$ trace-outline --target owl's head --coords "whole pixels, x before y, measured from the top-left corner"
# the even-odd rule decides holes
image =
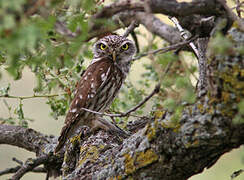
[[[133,42],[130,40],[122,36],[116,35],[108,35],[98,40],[94,45],[93,51],[95,60],[97,58],[109,58],[115,62],[119,63],[120,64],[121,63],[130,61],[132,57],[135,53],[136,52],[136,48]]]

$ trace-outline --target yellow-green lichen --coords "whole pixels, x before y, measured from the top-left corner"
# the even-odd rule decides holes
[[[140,152],[137,157],[136,160],[137,165],[138,163],[138,167],[144,167],[156,161],[157,159],[158,161],[158,156],[155,152],[150,149],[149,149],[145,152]]]
[[[109,180],[122,180],[122,176],[118,175],[117,177],[110,177]]]
[[[132,157],[131,155],[127,153],[124,155],[125,159],[125,171],[126,175],[132,174],[137,169],[142,168],[146,166],[151,164],[159,159],[159,156],[151,149],[149,149],[144,152],[139,152],[135,153]]]
[[[124,155],[125,161],[125,172],[128,176],[128,174],[132,174],[136,169],[136,167],[134,165],[134,160],[131,156],[131,155],[127,153]]]
[[[98,159],[99,155],[99,149],[100,151],[99,147],[95,146],[91,145],[93,146],[83,147],[81,145],[80,150],[81,158],[79,162],[79,165],[82,165],[88,158],[91,161],[95,162]]]
[[[222,99],[224,102],[228,102],[230,97],[230,93],[223,91],[222,94]]]
[[[198,147],[200,143],[199,140],[194,140],[193,142],[189,142],[184,144],[185,148],[187,148]]]
[[[204,113],[205,111],[205,110],[202,104],[198,103],[200,104],[197,104],[197,108],[199,109],[200,113]]]
[[[173,132],[177,133],[178,132],[180,128],[180,124],[178,122],[168,121],[166,122],[161,122],[161,126],[166,129],[170,129],[169,128],[173,130]]]
[[[150,124],[148,124],[147,127],[146,134],[148,138],[149,141],[152,141],[156,136],[156,128]]]
[[[156,120],[160,119],[165,115],[166,111],[165,111],[158,110],[154,112],[154,116]]]
[[[80,134],[75,136],[71,138],[70,137],[70,142],[73,146],[80,142],[81,141],[81,137]]]

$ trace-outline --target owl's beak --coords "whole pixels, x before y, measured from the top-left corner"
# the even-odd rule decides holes
[[[112,53],[112,58],[115,63],[116,60],[116,52],[114,50]]]

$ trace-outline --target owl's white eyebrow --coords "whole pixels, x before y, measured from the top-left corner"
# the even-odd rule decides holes
[[[98,45],[101,44],[101,43],[106,45],[107,47],[107,43],[104,41],[100,41],[96,44]]]
[[[131,46],[131,41],[128,41],[128,40],[124,42],[120,45],[120,47],[124,45],[125,44],[130,44]]]

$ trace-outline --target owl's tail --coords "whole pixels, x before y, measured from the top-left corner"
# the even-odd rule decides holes
[[[105,119],[99,117],[98,119],[97,117],[93,123],[93,127],[98,128],[104,129],[105,130],[113,134],[121,137],[126,138],[130,136],[130,134],[126,132],[116,125]]]

